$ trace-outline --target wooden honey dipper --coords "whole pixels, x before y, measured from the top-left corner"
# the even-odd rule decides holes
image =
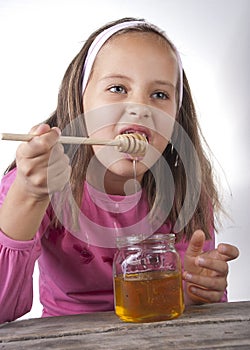
[[[63,144],[80,144],[95,145],[99,145],[116,146],[118,151],[121,152],[130,154],[134,156],[144,156],[147,148],[148,142],[145,136],[138,133],[132,133],[128,134],[122,134],[115,137],[115,139],[103,140],[105,139],[94,139],[86,137],[82,137],[62,136],[59,137],[59,142]],[[26,134],[0,133],[0,140],[21,141],[30,141],[34,137],[38,135]]]

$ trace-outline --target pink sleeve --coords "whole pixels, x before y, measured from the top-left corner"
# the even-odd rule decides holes
[[[0,323],[11,321],[18,318],[31,310],[33,295],[33,281],[32,277],[34,269],[34,264],[40,253],[41,248],[40,241],[40,234],[45,229],[47,216],[46,215],[40,229],[40,231],[32,241],[16,241],[8,237],[0,230]],[[17,171],[13,170],[3,177],[0,188],[0,207],[15,177]]]
[[[31,241],[15,241],[6,236],[0,231],[0,300],[0,323],[14,320],[30,311],[32,305],[33,293],[33,282],[32,278],[35,262],[39,255],[40,251],[40,241],[35,238]]]

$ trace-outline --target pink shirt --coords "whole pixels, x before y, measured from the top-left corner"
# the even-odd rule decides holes
[[[139,227],[146,233],[149,223],[143,219],[148,211],[147,201],[144,191],[128,196],[110,196],[96,190],[85,182],[83,199],[81,209],[80,230],[73,230],[70,226],[66,208],[64,215],[64,229],[57,229],[51,226],[51,207],[47,211],[36,235],[32,241],[15,241],[0,232],[0,323],[14,320],[31,310],[33,295],[33,283],[32,278],[35,261],[38,260],[40,274],[39,278],[40,300],[43,306],[43,317],[114,310],[113,296],[112,263],[116,249],[114,244],[116,236],[129,233],[136,233],[138,217],[142,220]],[[3,177],[0,189],[0,206],[16,175],[15,169]],[[188,244],[182,241],[175,245],[182,260]],[[204,250],[214,249],[214,234],[212,240],[205,243]],[[156,232],[168,233],[171,229],[170,225],[165,224]],[[226,294],[222,301],[226,300]]]

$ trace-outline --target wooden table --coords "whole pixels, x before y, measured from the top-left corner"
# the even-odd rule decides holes
[[[10,350],[45,349],[63,349],[67,350],[74,349],[105,349],[109,350],[124,349],[195,349],[250,349],[250,301],[240,302],[212,304],[188,307],[182,316],[174,320],[152,323],[124,323],[112,312],[108,312],[91,314],[23,320],[4,324],[0,326],[0,349]]]

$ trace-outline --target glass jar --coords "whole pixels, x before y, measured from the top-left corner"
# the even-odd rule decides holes
[[[184,306],[181,271],[181,264],[179,255],[175,249],[175,234],[155,234],[145,240],[140,236],[134,236],[117,239],[118,252],[115,254],[113,267],[114,285],[115,312],[123,321],[130,322],[150,322],[166,320],[175,318],[182,314],[184,310]]]

